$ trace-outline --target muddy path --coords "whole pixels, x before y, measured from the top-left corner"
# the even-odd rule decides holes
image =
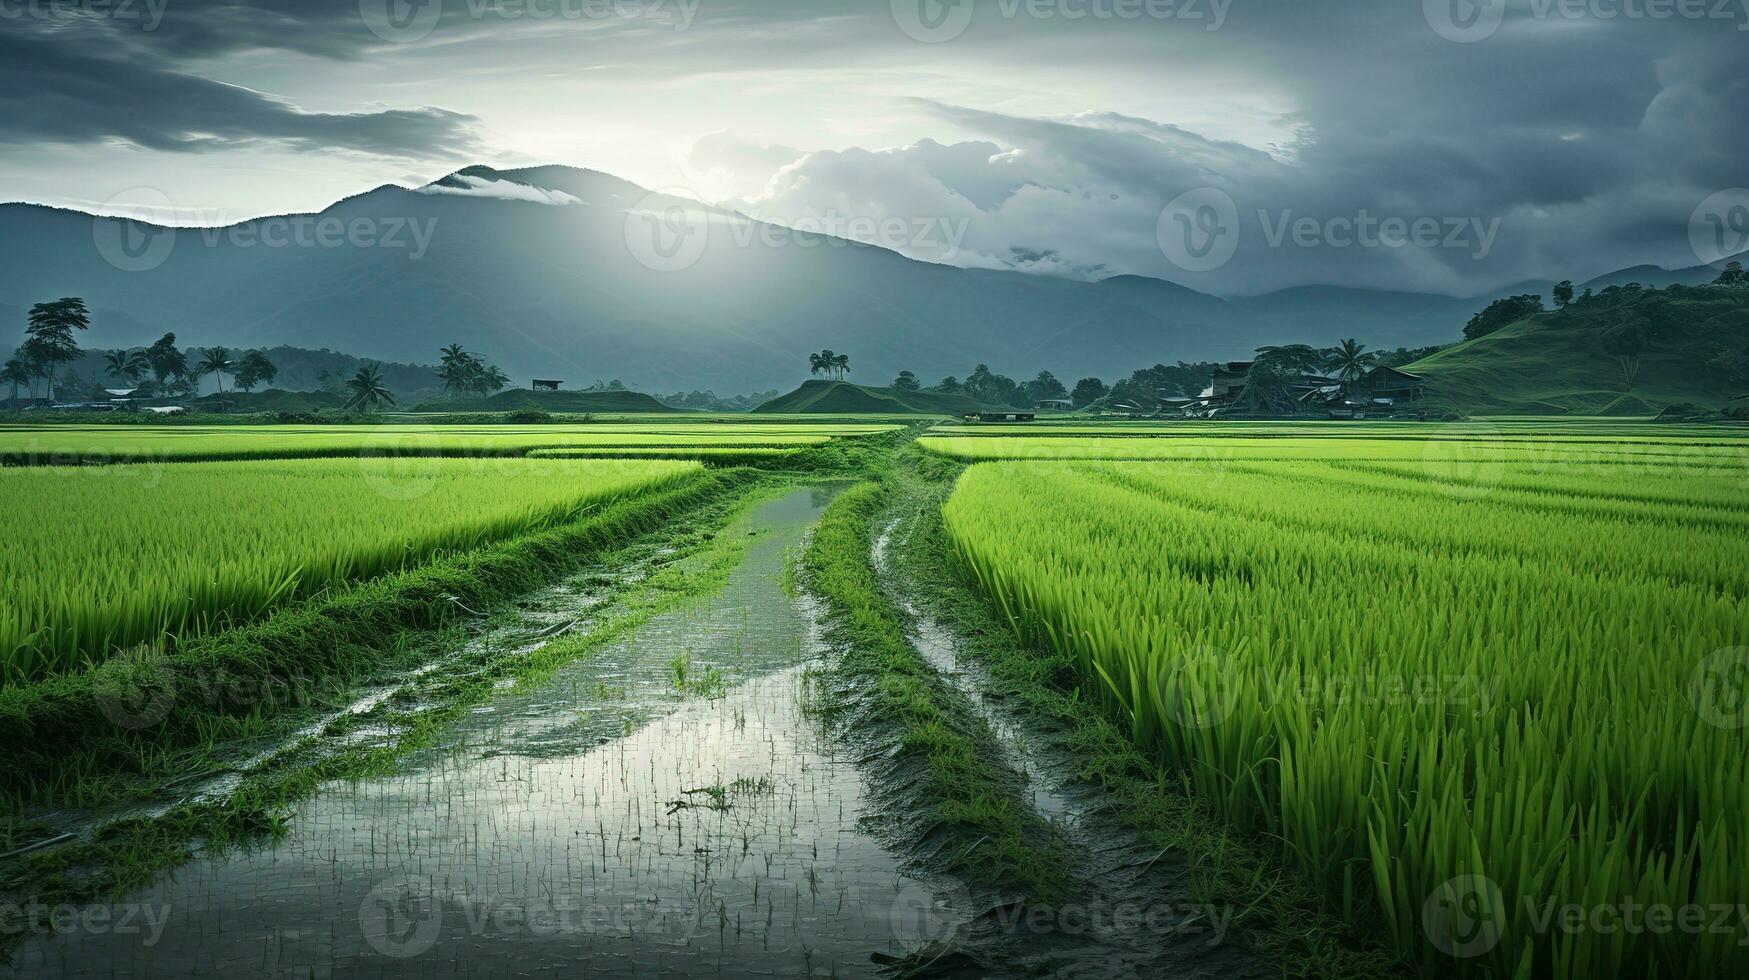
[[[1004,695],[1004,687],[969,650],[955,628],[932,612],[935,599],[915,574],[916,562],[938,560],[916,554],[919,527],[927,522],[928,503],[903,494],[875,530],[869,559],[904,618],[906,639],[983,725],[995,764],[1011,773],[1025,806],[1051,827],[1060,861],[1069,868],[1070,892],[1051,901],[1001,888],[981,888],[941,875],[923,877],[935,890],[937,906],[957,913],[933,943],[907,960],[908,972],[919,976],[1262,977],[1272,972],[1263,960],[1240,949],[1232,934],[1234,909],[1199,895],[1185,874],[1181,857],[1146,843],[1110,815],[1111,797],[1084,778],[1076,746]]]
[[[511,682],[384,778],[332,783],[298,806],[283,834],[269,844],[202,858],[106,909],[103,922],[72,920],[57,934],[30,936],[0,971],[21,976],[616,976],[859,975],[876,971],[876,954],[902,955],[940,924],[907,914],[922,893],[897,858],[864,830],[862,777],[810,711],[814,669],[823,652],[815,610],[789,587],[788,562],[836,488],[797,490],[757,507],[734,532],[752,541],[722,589],[664,614],[525,689]],[[587,579],[595,571],[544,590],[472,642],[533,643],[590,612]]]

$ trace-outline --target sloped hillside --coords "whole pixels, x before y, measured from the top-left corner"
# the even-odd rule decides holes
[[[1403,368],[1427,378],[1429,405],[1486,414],[1643,415],[1680,401],[1715,408],[1749,390],[1749,288],[1673,285],[1664,289],[1611,287],[1562,309],[1524,317],[1484,336],[1450,347]]]
[[[937,414],[957,415],[978,411],[981,405],[970,396],[857,385],[848,382],[809,380],[794,391],[765,403],[753,411],[761,413],[790,414]]]

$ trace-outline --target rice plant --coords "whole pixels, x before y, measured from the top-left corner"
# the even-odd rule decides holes
[[[0,644],[5,678],[16,681],[98,660],[115,649],[208,631],[257,616],[291,597],[418,563],[438,553],[463,550],[565,520],[612,498],[688,478],[701,469],[697,462],[659,461],[362,458],[177,464],[172,466],[32,467],[0,470],[0,499],[5,500],[7,547],[0,550]]]
[[[1131,732],[1231,820],[1279,843],[1283,856],[1319,882],[1338,911],[1378,910],[1399,953],[1431,973],[1537,977],[1749,975],[1749,928],[1739,907],[1749,893],[1749,705],[1749,533],[1741,445],[1711,446],[1725,462],[1694,472],[1678,461],[1560,465],[1560,449],[1522,460],[1502,446],[1466,447],[1467,469],[1411,440],[1399,459],[1376,440],[1327,441],[1320,456],[1282,459],[1277,439],[1235,440],[1231,456],[1167,455],[1178,439],[1112,439],[1087,451],[1127,453],[1131,442],[1155,443],[1164,462],[988,462],[967,469],[943,514],[959,560],[1024,638],[1075,656],[1086,688],[1126,720]],[[1694,921],[1650,929],[1643,910],[1652,905]],[[1609,450],[1656,448],[1655,440],[1601,443]]]

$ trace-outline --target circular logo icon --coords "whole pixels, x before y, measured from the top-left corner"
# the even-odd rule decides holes
[[[382,498],[395,501],[410,501],[424,497],[433,491],[446,464],[439,436],[426,433],[398,433],[374,434],[366,440],[358,459],[367,485]]]
[[[1721,728],[1736,729],[1749,725],[1749,647],[1729,647],[1717,651],[1697,665],[1690,678],[1689,697],[1697,713],[1708,723]]]
[[[137,219],[99,216],[93,218],[93,239],[99,255],[114,268],[127,273],[143,272],[158,268],[169,258],[176,245],[177,230]],[[130,207],[146,212],[171,213],[174,206],[166,195],[153,188],[136,188],[116,195],[103,202],[106,208]]]
[[[1504,19],[1506,0],[1423,0],[1423,12],[1428,25],[1442,38],[1457,43],[1473,43],[1490,37],[1501,25]]]
[[[139,648],[131,652],[112,658],[99,673],[92,690],[101,714],[113,724],[123,729],[136,730],[154,727],[167,719],[175,700],[174,673],[165,655],[157,649]]]
[[[1202,187],[1178,195],[1167,204],[1158,217],[1156,228],[1157,244],[1169,262],[1183,270],[1193,272],[1209,272],[1224,266],[1234,256],[1239,240],[1238,208],[1231,196],[1218,188]]]
[[[422,40],[431,34],[439,22],[442,12],[442,0],[359,0],[360,15],[368,29],[378,37],[391,43],[410,43]]]
[[[894,21],[907,36],[922,43],[941,43],[955,39],[967,29],[974,15],[974,0],[891,0],[891,10]]]
[[[1502,449],[1492,443],[1500,436],[1497,429],[1485,423],[1467,425],[1455,438],[1429,438],[1423,443],[1422,470],[1442,493],[1459,499],[1474,500],[1487,496],[1497,487],[1503,477],[1504,465],[1500,457]]]
[[[361,931],[367,943],[380,954],[396,958],[415,957],[429,950],[435,945],[442,927],[443,908],[432,878],[419,876],[400,875],[381,882],[366,894],[359,908],[358,918]]]
[[[954,911],[954,899],[964,890],[954,885],[945,886],[948,893],[915,880],[907,879],[895,896],[889,914],[894,937],[903,945],[928,945],[949,943],[957,933],[963,918]]]
[[[1749,250],[1749,188],[1732,188],[1714,193],[1702,201],[1691,214],[1688,230],[1691,248],[1702,264],[1719,267]]]
[[[1231,666],[1224,651],[1211,647],[1189,649],[1161,670],[1152,691],[1160,715],[1188,728],[1205,729],[1215,727],[1230,717],[1237,704],[1237,690],[1228,675]]]
[[[1428,897],[1423,908],[1423,931],[1435,948],[1455,958],[1471,958],[1485,954],[1499,942],[1505,910],[1504,898],[1498,886],[1486,876],[1471,874],[1452,878],[1442,884]]]
[[[624,231],[625,242],[630,253],[641,265],[658,272],[680,271],[692,266],[703,256],[709,240],[709,215],[704,206],[685,196],[658,191],[648,194],[627,210]]]

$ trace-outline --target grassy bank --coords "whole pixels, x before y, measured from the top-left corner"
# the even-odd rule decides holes
[[[428,674],[405,670],[423,660],[418,650],[387,654],[404,686],[363,712],[341,712],[316,733],[291,738],[314,712],[293,712],[277,728],[284,748],[239,772],[235,786],[221,796],[178,797],[177,778],[159,786],[172,802],[147,814],[112,819],[76,840],[0,863],[0,960],[10,944],[50,925],[18,919],[36,908],[38,915],[57,905],[111,901],[195,857],[270,840],[284,829],[295,805],[325,783],[394,773],[407,753],[436,744],[455,721],[511,682],[519,686],[542,683],[561,667],[598,652],[688,599],[719,589],[745,557],[750,537],[721,532],[763,500],[788,489],[784,483],[747,481],[745,477],[705,497],[631,543],[588,555],[608,568],[648,568],[649,574],[589,579],[599,587],[587,626],[531,650],[515,644],[469,653]],[[50,827],[9,818],[0,820],[0,853],[49,836]],[[201,773],[217,759],[192,746],[164,771]],[[464,638],[451,628],[428,633],[429,649],[458,649]]]
[[[0,690],[0,744],[11,746],[9,765],[0,771],[0,792],[20,803],[82,806],[109,796],[131,777],[160,770],[166,754],[196,744],[251,733],[264,718],[306,700],[310,692],[340,688],[403,654],[411,631],[437,629],[473,610],[484,609],[600,558],[636,537],[747,488],[757,476],[745,471],[710,471],[653,492],[620,499],[573,522],[433,562],[294,605],[260,623],[194,640],[173,652],[120,657],[88,670]]]
[[[1074,759],[1074,779],[1099,793],[1098,818],[1106,830],[1134,841],[1166,865],[1178,868],[1190,899],[1200,905],[1234,910],[1233,931],[1244,948],[1268,961],[1286,977],[1399,977],[1408,971],[1384,949],[1382,923],[1371,917],[1345,923],[1308,880],[1286,867],[1270,842],[1234,832],[1213,806],[1197,797],[1187,779],[1155,762],[1127,736],[1120,717],[1087,694],[1077,660],[1069,654],[1019,642],[997,607],[975,589],[956,561],[940,512],[964,466],[918,449],[902,456],[891,477],[900,501],[895,510],[917,515],[909,546],[897,553],[903,589],[953,634],[961,654],[983,665],[993,689],[986,692],[1014,711],[1059,758]]]
[[[860,738],[865,764],[873,768],[874,792],[897,825],[894,832],[902,849],[911,851],[920,871],[949,873],[986,888],[1019,893],[1047,903],[1065,895],[1069,879],[1051,829],[1021,802],[1013,775],[994,763],[990,736],[961,696],[939,678],[905,638],[903,616],[886,596],[869,558],[874,523],[888,502],[881,484],[864,483],[840,496],[823,515],[802,561],[802,582],[827,604],[830,636],[840,653],[830,672],[827,716],[832,726]]]

